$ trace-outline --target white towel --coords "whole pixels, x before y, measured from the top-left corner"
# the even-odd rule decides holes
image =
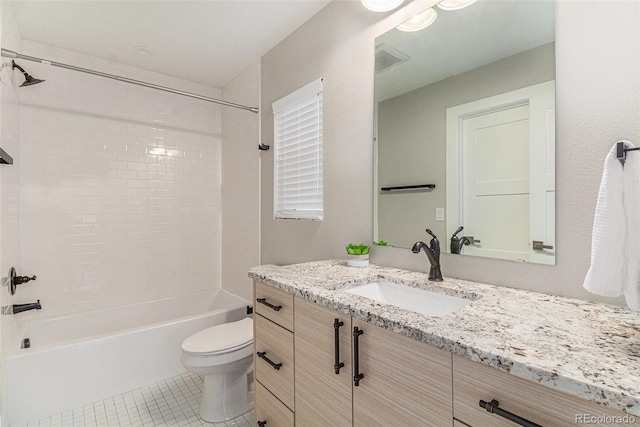
[[[615,143],[605,159],[604,170],[599,192],[592,233],[591,265],[584,282],[583,287],[594,294],[612,297],[624,295],[628,306],[633,310],[640,311],[640,152],[629,153],[624,168],[616,156],[616,146]],[[630,142],[624,141],[627,148],[634,147]]]

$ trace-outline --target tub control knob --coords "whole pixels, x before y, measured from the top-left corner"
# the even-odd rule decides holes
[[[37,276],[35,275],[31,277],[25,276],[17,276],[13,278],[14,284],[17,285],[23,284],[28,282],[32,280],[36,280]]]
[[[11,295],[15,295],[16,288],[17,286],[28,282],[34,280],[38,277],[35,275],[31,277],[25,276],[17,276],[15,268],[11,267],[8,275],[9,291]]]

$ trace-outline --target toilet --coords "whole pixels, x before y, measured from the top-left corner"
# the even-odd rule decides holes
[[[231,419],[252,409],[253,405],[252,381],[253,375],[252,369],[253,357],[253,320],[247,317],[239,321],[221,324],[200,331],[189,337],[183,342],[181,360],[184,367],[190,372],[204,376],[204,385],[200,405],[199,416],[204,420],[210,422],[217,422]]]

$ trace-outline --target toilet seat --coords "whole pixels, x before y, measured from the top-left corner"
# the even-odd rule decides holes
[[[204,355],[223,354],[239,350],[253,344],[253,320],[247,317],[239,321],[221,324],[203,330],[196,333],[185,340],[182,345],[182,352],[193,355]]]

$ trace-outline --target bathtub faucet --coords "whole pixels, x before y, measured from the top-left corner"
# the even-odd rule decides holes
[[[37,309],[35,310],[40,310],[42,307],[38,299],[36,303],[16,304],[2,307],[2,314],[8,315],[11,314],[17,314],[22,312]]]

